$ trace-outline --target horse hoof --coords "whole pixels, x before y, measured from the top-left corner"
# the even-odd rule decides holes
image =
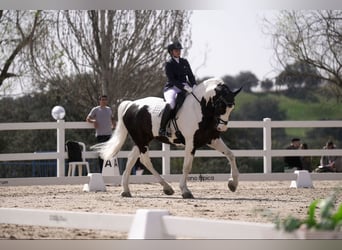
[[[229,180],[228,182],[228,186],[230,190],[230,191],[235,192],[237,188],[237,184],[235,184],[233,180]]]
[[[169,195],[173,195],[174,194],[174,190],[171,188],[167,189],[163,189],[164,194]]]
[[[182,196],[184,199],[194,199],[194,197],[191,192],[185,192],[187,193],[183,193]]]
[[[122,192],[121,195],[123,197],[132,197],[131,193],[129,192]]]

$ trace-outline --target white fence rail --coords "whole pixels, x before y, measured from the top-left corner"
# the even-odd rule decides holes
[[[263,128],[263,149],[232,150],[236,157],[263,157],[264,163],[263,173],[272,173],[272,157],[295,156],[310,156],[333,155],[342,155],[342,149],[324,150],[319,149],[299,150],[279,150],[272,149],[272,128],[320,128],[335,127],[342,128],[342,121],[273,121],[267,117],[262,121],[229,121],[229,128]],[[93,129],[93,125],[86,122],[65,122],[63,119],[56,122],[41,122],[19,123],[0,123],[0,131],[27,130],[34,130],[57,129],[57,152],[47,153],[20,153],[0,154],[0,161],[42,160],[51,159],[57,159],[57,177],[65,176],[65,160],[67,157],[65,150],[65,129]],[[170,150],[170,145],[163,144],[161,151],[154,150],[150,151],[150,157],[162,157],[162,175],[170,175],[170,158],[175,157],[184,157],[184,150]],[[222,153],[212,150],[198,150],[195,157],[223,157]],[[85,153],[86,158],[96,158],[98,153],[89,151]],[[117,157],[127,157],[129,151],[120,151]]]
[[[138,209],[135,214],[114,214],[90,212],[83,212],[63,211],[36,209],[10,208],[0,208],[0,223],[57,227],[86,229],[107,230],[128,233],[128,239],[170,239],[174,238],[213,239],[279,239],[294,238],[293,235],[282,233],[276,230],[274,224],[268,223],[257,223],[238,221],[214,220],[199,218],[191,218],[187,217],[171,216],[167,210],[151,209]]]

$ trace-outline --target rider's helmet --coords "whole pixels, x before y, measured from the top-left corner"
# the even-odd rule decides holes
[[[182,44],[181,46],[180,42],[176,41],[177,42],[174,42],[168,45],[167,48],[168,53],[171,53],[172,50],[177,49],[183,49]]]

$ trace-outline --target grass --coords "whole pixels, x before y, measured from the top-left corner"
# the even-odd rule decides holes
[[[236,99],[237,109],[247,103],[255,102],[257,100],[261,98],[267,98],[274,99],[278,100],[280,110],[284,111],[287,117],[286,120],[302,121],[309,120],[342,120],[342,105],[334,100],[328,100],[324,97],[322,97],[317,94],[313,94],[313,97],[317,98],[317,102],[311,101],[307,101],[293,98],[277,93],[248,93],[242,92]]]
[[[318,97],[318,102],[301,101],[297,99],[290,98],[282,95],[276,97],[279,101],[280,109],[285,111],[289,120],[337,120],[342,119],[342,105],[337,103],[333,99],[328,101],[321,97]]]
[[[312,101],[302,100],[294,98],[289,97],[279,93],[249,93],[243,92],[236,98],[237,106],[237,110],[246,103],[254,102],[261,98],[265,98],[276,99],[279,103],[279,109],[285,112],[286,116],[286,120],[293,121],[300,121],[323,120],[342,120],[342,106],[339,102],[338,104],[335,99],[328,99],[325,97],[321,96],[317,93],[312,95],[313,99],[316,99],[316,101]],[[285,130],[287,135],[290,137],[304,137],[305,135],[311,128],[286,128]]]

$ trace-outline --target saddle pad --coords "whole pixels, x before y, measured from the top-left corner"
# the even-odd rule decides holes
[[[163,102],[155,102],[157,103],[153,103],[153,105],[151,105],[150,111],[152,115],[160,116],[161,115],[163,110],[165,106],[165,103]]]

